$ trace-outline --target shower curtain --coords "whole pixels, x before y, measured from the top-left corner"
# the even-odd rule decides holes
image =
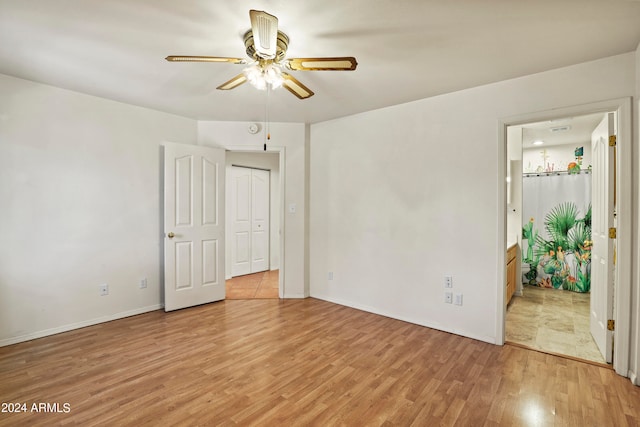
[[[541,174],[523,174],[523,241],[522,245],[523,263],[523,283],[542,287],[580,292],[588,292],[590,288],[591,235],[591,171],[583,171],[577,174],[563,173]]]

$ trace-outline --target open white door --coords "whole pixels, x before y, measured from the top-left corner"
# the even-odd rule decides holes
[[[614,181],[613,176],[615,159],[609,143],[609,136],[614,134],[614,113],[607,113],[602,121],[592,133],[592,162],[593,166],[592,181],[592,238],[593,242],[591,267],[590,326],[591,333],[599,349],[607,363],[612,363],[613,357],[613,332],[608,329],[608,320],[613,318],[613,313],[614,241],[609,235],[610,228],[614,227]]]
[[[164,143],[164,214],[165,312],[224,299],[225,295],[224,254],[224,204],[225,150],[206,147],[181,144]]]

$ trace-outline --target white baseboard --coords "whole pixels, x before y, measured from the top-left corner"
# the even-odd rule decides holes
[[[322,295],[314,295],[312,292],[311,297],[319,299],[371,313],[391,318],[445,332],[473,339],[491,344],[496,344],[496,337],[491,337],[478,335],[464,330],[447,327],[441,324],[425,321],[410,318],[397,313],[393,313],[373,307],[337,298],[333,298]]]
[[[282,298],[285,299],[303,299],[308,297],[303,294],[297,293],[286,293],[286,295]]]
[[[73,330],[106,322],[132,316],[160,309],[164,307],[163,303],[150,306],[144,307],[97,318],[65,325],[15,337],[0,340],[0,347],[2,347],[39,338]]]

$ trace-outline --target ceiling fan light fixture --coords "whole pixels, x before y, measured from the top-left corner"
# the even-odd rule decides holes
[[[262,64],[258,63],[244,69],[243,72],[250,84],[260,90],[265,90],[268,86],[273,90],[282,86],[284,79],[280,67],[274,63]]]

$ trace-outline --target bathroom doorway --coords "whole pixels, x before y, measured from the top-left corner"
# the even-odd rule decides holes
[[[517,274],[515,294],[506,308],[505,337],[508,343],[605,365],[606,360],[596,344],[591,332],[592,300],[591,284],[592,216],[592,140],[594,131],[607,116],[604,112],[562,117],[508,127],[507,134],[508,184],[507,211],[507,241],[518,245]]]
[[[626,97],[567,107],[557,108],[505,118],[499,121],[500,132],[498,138],[502,162],[498,174],[503,192],[499,197],[505,211],[498,217],[501,228],[498,246],[498,257],[506,267],[507,236],[516,229],[517,244],[520,249],[522,245],[522,211],[513,211],[515,190],[511,197],[511,206],[507,209],[507,196],[515,183],[508,183],[507,166],[512,162],[507,160],[507,139],[508,130],[524,124],[553,120],[559,118],[575,117],[595,113],[615,112],[616,116],[615,124],[616,136],[611,147],[615,161],[615,168],[608,180],[614,182],[615,206],[615,226],[611,230],[615,247],[615,268],[610,284],[615,283],[615,294],[606,299],[592,298],[590,302],[601,301],[612,312],[606,323],[605,327],[615,343],[612,359],[612,366],[616,373],[623,376],[629,376],[631,343],[630,334],[632,323],[631,307],[632,237],[632,140],[632,98]],[[496,289],[497,299],[503,306],[497,317],[496,326],[500,337],[499,344],[505,343],[505,333],[507,308],[505,302],[507,280],[506,273]],[[520,214],[519,222],[512,221]],[[609,324],[613,330],[608,329]]]

